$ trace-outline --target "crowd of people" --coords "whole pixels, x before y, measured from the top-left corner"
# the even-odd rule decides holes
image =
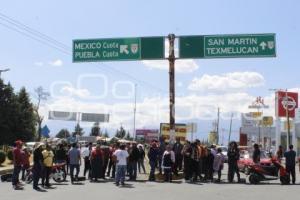
[[[162,174],[165,182],[172,182],[173,176],[178,176],[180,171],[182,171],[186,182],[207,181],[221,182],[221,177],[225,159],[228,163],[228,182],[233,182],[236,173],[237,178],[237,182],[241,182],[238,164],[240,157],[240,151],[237,142],[230,142],[228,149],[227,156],[224,155],[221,148],[218,148],[214,145],[209,146],[202,145],[198,139],[193,142],[186,141],[183,145],[178,137],[175,143],[171,145],[162,141],[153,141],[145,151],[145,145],[134,143],[123,144],[117,143],[109,145],[104,142],[98,142],[95,146],[92,142],[81,148],[76,142],[70,145],[61,143],[54,148],[48,144],[38,143],[35,147],[31,155],[27,148],[22,148],[24,144],[20,141],[16,141],[16,145],[13,151],[14,162],[14,167],[12,181],[13,189],[23,189],[19,176],[22,171],[22,180],[24,180],[27,172],[31,170],[33,177],[33,189],[38,190],[42,189],[39,187],[40,179],[42,188],[47,188],[51,187],[49,180],[52,168],[54,164],[63,164],[63,171],[70,176],[70,183],[75,185],[78,181],[87,179],[92,182],[96,182],[100,179],[113,178],[117,186],[125,184],[125,177],[128,176],[130,181],[136,181],[138,173],[142,173],[146,174],[145,163],[146,154],[149,161],[150,170],[148,181],[156,181],[156,174]],[[292,176],[292,182],[295,183],[295,166],[296,154],[291,144],[289,151],[284,153],[281,146],[277,153],[277,158],[280,159],[286,157],[286,169]],[[254,163],[260,163],[260,152],[259,145],[255,144],[252,159]],[[83,161],[83,176],[79,176],[82,163]],[[32,169],[30,169],[30,159],[33,156],[33,164]]]

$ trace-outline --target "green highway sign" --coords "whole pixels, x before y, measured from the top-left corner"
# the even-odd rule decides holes
[[[204,36],[204,57],[208,58],[213,57],[272,57],[276,56],[275,45],[275,34],[250,34],[248,35],[238,35]]]
[[[276,49],[275,34],[241,34],[239,35],[218,35],[196,36],[187,36],[179,37],[180,54],[179,57],[182,58],[219,58],[242,57],[276,57]]]
[[[140,59],[141,55],[141,51],[140,50],[141,46],[140,42],[140,38],[126,38],[122,39],[98,39],[76,40],[73,41],[73,62],[81,62],[102,61],[125,60],[133,60]]]
[[[91,39],[73,40],[73,62],[86,62],[107,61],[130,60],[153,59],[164,59],[164,37],[146,37],[142,38],[129,38],[107,39]]]

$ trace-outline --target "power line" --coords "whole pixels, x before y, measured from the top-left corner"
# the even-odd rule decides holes
[[[49,47],[54,48],[59,51],[61,52],[69,55],[70,53],[63,50],[59,48],[58,48],[54,45],[49,44],[42,40],[36,38],[31,35],[21,31],[13,27],[9,26],[6,24],[0,22],[0,26],[1,25],[9,29],[17,32],[23,35],[24,36],[25,36],[41,43]]]
[[[0,18],[5,21],[14,25],[31,33],[37,35],[42,38],[50,42],[54,43],[64,49],[70,51],[71,47],[68,46],[46,35],[34,29],[33,29],[26,25],[5,15],[2,13],[0,13]]]
[[[25,36],[43,44],[47,46],[55,49],[63,53],[68,55],[72,55],[72,53],[69,46],[66,45],[53,38],[34,29],[22,23],[7,16],[2,13],[0,13],[0,19],[1,19],[14,26],[16,27],[13,27],[8,25],[0,22],[0,26],[1,25],[9,29],[17,32]],[[140,80],[129,74],[116,69],[112,66],[106,65],[108,64],[101,63],[100,65],[96,65],[102,67],[103,70],[108,72],[109,73],[116,74],[112,72],[114,72],[118,73],[144,85],[163,92],[167,92],[167,91],[160,88],[149,83],[145,81]],[[104,66],[108,67],[109,68],[104,68]],[[21,29],[22,31],[19,30]]]

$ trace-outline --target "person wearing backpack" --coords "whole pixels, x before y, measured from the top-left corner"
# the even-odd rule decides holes
[[[171,182],[172,180],[172,168],[175,162],[175,155],[173,151],[172,152],[172,148],[169,144],[163,154],[162,159],[162,168],[164,172],[164,181],[167,182]]]

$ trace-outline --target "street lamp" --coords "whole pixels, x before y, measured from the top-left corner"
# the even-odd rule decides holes
[[[1,70],[0,71],[0,79],[1,77],[2,72],[6,72],[11,70],[8,68],[7,69]]]

